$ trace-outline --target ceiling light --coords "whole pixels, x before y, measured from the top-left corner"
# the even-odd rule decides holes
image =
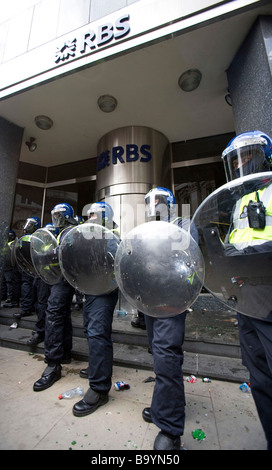
[[[36,150],[37,146],[37,144],[35,142],[36,139],[34,137],[30,137],[30,140],[25,142],[25,143],[29,149],[30,152],[34,152]]]
[[[183,91],[189,92],[195,90],[199,85],[201,81],[202,75],[200,71],[196,69],[190,69],[183,73],[179,78],[178,83],[180,87]]]
[[[43,115],[39,115],[35,117],[35,122],[38,128],[42,129],[43,130],[50,130],[53,125],[53,121],[47,116]]]
[[[99,107],[101,110],[102,111],[106,113],[109,113],[114,111],[117,105],[117,101],[113,96],[109,95],[103,95],[101,96],[100,96],[97,102]]]

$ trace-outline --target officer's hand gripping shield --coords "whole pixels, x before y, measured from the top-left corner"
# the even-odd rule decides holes
[[[59,263],[58,255],[57,251],[58,249],[58,245],[57,240],[53,234],[48,230],[43,228],[34,232],[31,238],[31,256],[32,262],[35,268],[37,273],[42,280],[49,285],[53,285],[57,283],[60,279],[62,275]]]
[[[205,262],[205,288],[221,301],[225,306],[248,316],[262,319],[271,318],[272,308],[272,227],[267,226],[266,229],[247,229],[247,239],[234,244],[230,243],[233,232],[233,218],[237,218],[237,211],[235,210],[244,198],[251,199],[251,195],[257,192],[261,196],[270,185],[270,201],[272,197],[272,177],[270,173],[265,172],[236,179],[222,186],[207,197],[199,207],[194,216],[192,222],[197,228],[199,235],[199,243]],[[247,217],[247,207],[245,207],[238,217],[242,220]],[[266,207],[266,215],[271,220],[269,207]]]
[[[59,248],[59,256],[61,271],[66,280],[74,287],[84,294],[95,295],[103,295],[111,292],[118,287],[115,280],[114,265],[114,259],[120,240],[112,231],[100,225],[90,223],[86,222],[73,228],[64,236]]]
[[[204,271],[204,262],[198,246],[189,233],[176,225],[160,221],[155,221],[140,225],[129,232],[119,245],[115,260],[115,271],[117,283],[124,296],[130,304],[140,311],[150,316],[161,318],[174,316],[183,312],[191,306],[198,296],[203,285]]]

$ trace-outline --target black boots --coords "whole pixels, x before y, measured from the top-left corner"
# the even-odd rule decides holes
[[[61,378],[61,367],[58,363],[57,365],[51,366],[46,367],[40,379],[34,383],[33,388],[34,391],[42,391],[52,386],[55,382]]]
[[[83,396],[85,397],[73,406],[73,414],[78,417],[85,416],[94,412],[98,407],[103,405],[107,403],[109,399],[107,394],[102,394],[95,391],[90,388],[89,388],[85,395]]]

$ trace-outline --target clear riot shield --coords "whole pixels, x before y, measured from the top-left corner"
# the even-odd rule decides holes
[[[271,221],[272,209],[271,205],[272,185],[272,175],[266,172],[248,176],[234,180],[222,186],[207,197],[199,207],[192,220],[199,232],[199,243],[205,262],[205,287],[226,306],[248,316],[264,319],[271,318],[272,308],[272,232]],[[239,220],[243,222],[248,216],[247,211],[249,202],[257,190],[266,207],[266,228],[254,230],[251,226],[244,234],[241,240],[234,243],[236,233],[232,231]]]
[[[110,293],[118,287],[115,280],[114,265],[114,259],[120,240],[113,232],[106,228],[96,224],[84,223],[73,228],[64,236],[59,248],[59,256],[61,271],[66,280],[74,287],[84,294],[99,295]]]
[[[174,224],[158,221],[145,223],[133,229],[122,241],[118,249],[115,260],[116,280],[125,298],[138,310],[150,316],[159,318],[175,316],[183,312],[191,306],[198,296],[203,285],[204,271],[204,261],[199,247],[188,231],[186,231]]]
[[[34,232],[31,238],[31,256],[32,262],[39,276],[46,283],[50,285],[56,284],[60,279],[62,275],[59,263],[57,251],[57,247],[58,245],[57,240],[53,234],[48,230],[43,228]]]
[[[13,255],[15,259],[17,264],[22,271],[33,277],[37,276],[37,273],[34,266],[32,262],[30,250],[31,236],[27,235],[25,235],[19,239],[17,238],[14,243],[14,246]]]

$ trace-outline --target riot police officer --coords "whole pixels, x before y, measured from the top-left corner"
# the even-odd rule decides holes
[[[3,307],[10,308],[18,307],[21,293],[21,273],[18,268],[16,263],[14,267],[11,259],[11,255],[16,235],[14,231],[10,229],[8,237],[8,241],[6,249],[6,254],[4,262],[4,271],[2,288],[5,287],[6,289],[6,300],[3,305]]]
[[[43,281],[39,276],[34,279],[33,285],[36,295],[36,305],[37,321],[35,325],[35,329],[33,330],[32,335],[27,341],[27,345],[34,347],[38,344],[44,341],[45,333],[45,314],[47,306],[48,299],[50,294],[50,285]],[[60,231],[51,224],[47,224],[44,228],[49,231],[56,237]]]
[[[263,279],[251,283],[251,280],[241,280],[239,292],[243,293],[245,314],[247,305],[256,309],[256,317],[241,313],[237,313],[243,364],[248,368],[250,375],[250,386],[259,416],[267,441],[267,448],[272,451],[272,305],[265,302],[268,308],[266,317],[262,318],[260,311],[263,307],[264,299],[271,299],[271,281]],[[226,246],[227,253],[232,256],[237,253],[247,254],[272,252],[272,181],[264,176],[262,185],[246,193],[235,205],[232,217],[232,223]],[[227,180],[231,181],[237,178],[256,173],[271,171],[272,162],[272,142],[269,136],[259,131],[245,132],[237,136],[230,142],[222,154]]]
[[[142,414],[145,421],[154,423],[161,430],[154,441],[154,450],[179,450],[181,447],[181,441],[180,436],[183,435],[185,419],[185,399],[182,366],[183,362],[183,354],[182,345],[184,340],[185,330],[185,322],[186,314],[182,313],[172,317],[162,318],[158,318],[145,315],[145,319],[149,343],[153,355],[154,371],[156,375],[155,384],[152,400],[151,408],[145,408]],[[160,187],[150,190],[145,197],[146,221],[162,220],[171,223],[176,223],[180,225],[181,219],[175,217],[175,199],[173,193],[168,189]]]
[[[16,319],[20,319],[23,317],[32,315],[35,310],[35,295],[33,286],[34,278],[26,272],[22,272],[21,281],[21,311],[17,312],[13,315]],[[31,217],[27,219],[25,224],[23,228],[24,233],[23,240],[29,241],[33,233],[41,227],[41,220],[37,217]]]
[[[46,311],[45,328],[45,361],[48,365],[44,371],[40,379],[33,384],[33,391],[41,391],[50,387],[55,382],[61,378],[61,363],[68,363],[71,361],[72,339],[71,305],[74,292],[74,289],[62,276],[58,283],[52,285],[49,297]],[[59,229],[58,242],[60,243],[64,235],[77,223],[74,218],[73,208],[68,203],[60,203],[55,206],[51,212],[53,226]]]
[[[85,295],[85,302],[83,302],[83,307],[84,325],[88,342],[89,350],[89,366],[86,370],[81,370],[81,376],[88,378],[90,387],[84,396],[85,397],[73,406],[73,414],[78,417],[87,415],[94,412],[98,407],[108,403],[108,393],[111,387],[112,370],[113,362],[113,346],[111,336],[113,315],[116,304],[118,300],[118,288],[111,292],[103,295]],[[117,227],[113,219],[113,211],[110,205],[104,202],[97,202],[92,204],[87,212],[88,218],[88,222],[101,225],[113,232],[118,236]]]

